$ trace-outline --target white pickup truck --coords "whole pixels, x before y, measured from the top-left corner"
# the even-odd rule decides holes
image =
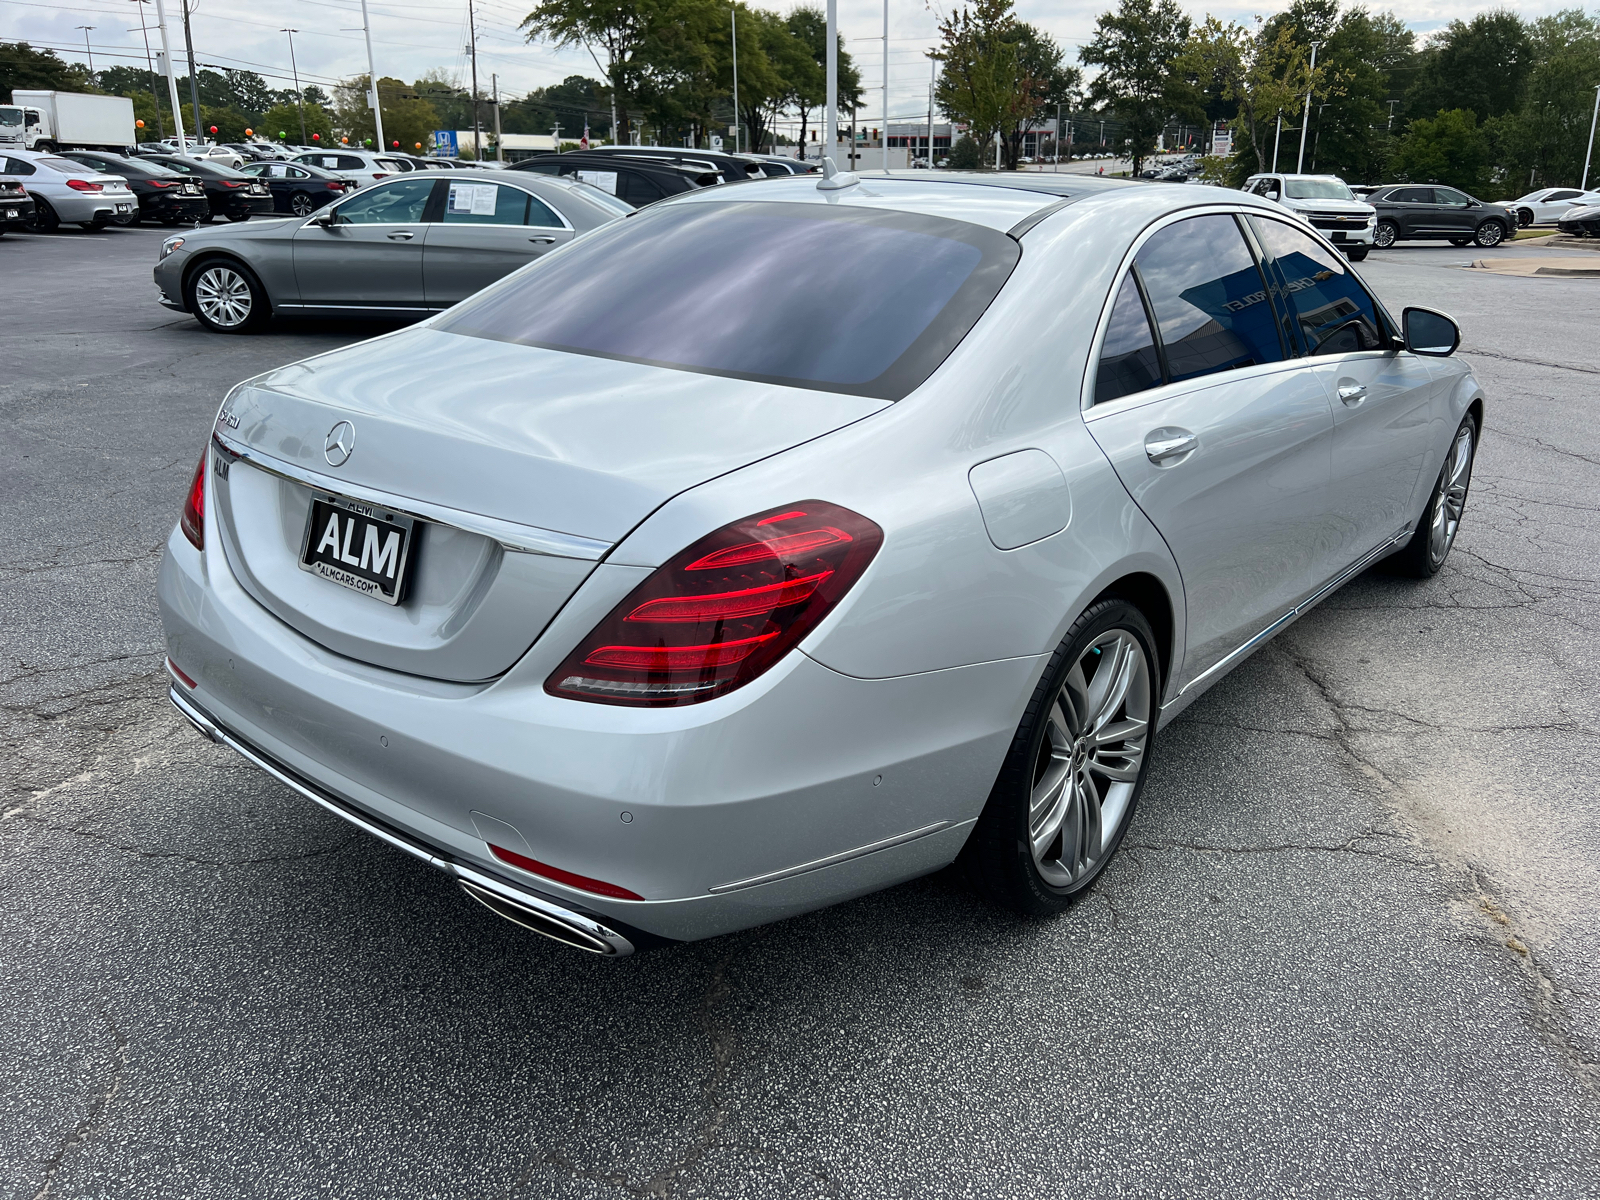
[[[137,142],[132,100],[124,97],[13,89],[11,105],[0,105],[0,150],[11,148],[48,152],[61,149],[92,149],[118,153]]]

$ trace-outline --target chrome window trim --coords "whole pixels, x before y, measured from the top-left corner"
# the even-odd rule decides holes
[[[508,551],[599,562],[611,548],[611,544],[598,540],[516,523],[391,494],[289,464],[229,438],[219,430],[213,433],[213,441],[231,462],[241,460],[258,469],[302,485],[379,506],[426,521],[444,525],[489,538]]]

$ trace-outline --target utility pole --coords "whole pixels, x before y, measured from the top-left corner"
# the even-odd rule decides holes
[[[1062,105],[1058,102],[1057,122],[1055,128],[1055,141],[1054,168],[1055,172],[1059,172],[1061,156],[1062,110]]]
[[[883,65],[882,98],[883,125],[880,141],[880,148],[882,156],[881,164],[883,173],[889,174],[888,152],[889,142],[889,13],[888,0],[884,0],[883,11]]]
[[[367,7],[367,0],[362,0],[363,27],[369,64],[369,78],[370,88],[368,103],[374,116],[377,143],[377,147],[381,152],[385,144],[375,66]]]
[[[1308,80],[1308,88],[1305,100],[1296,173],[1302,173],[1303,169],[1305,145],[1314,80],[1317,51],[1322,43],[1318,41],[1313,41]]]
[[[195,138],[197,145],[201,140],[201,120],[196,67],[191,34],[189,0],[179,0],[183,7],[183,21],[189,71],[191,97],[194,120]]]
[[[82,25],[75,28],[85,33],[85,37],[86,53],[88,57],[89,73],[92,78],[94,72],[91,48],[88,33],[98,27]]]
[[[496,141],[496,160],[503,163],[504,159],[502,145],[500,103],[498,94],[497,73],[491,73],[494,113],[494,130]],[[585,138],[587,138],[587,124],[588,116],[586,112],[585,117]]]
[[[1400,101],[1396,99],[1391,99],[1386,102],[1388,104],[1389,110],[1386,126],[1386,130],[1392,130],[1393,112],[1395,107]]]
[[[738,154],[740,146],[740,128],[742,124],[739,103],[738,89],[737,52],[737,11],[736,6],[731,9],[732,31],[732,69],[735,147],[733,153]]]
[[[1272,168],[1273,172],[1277,172],[1278,168],[1279,154],[1279,148],[1281,136],[1282,122],[1282,114],[1279,112],[1276,119],[1276,127],[1274,139],[1274,147]]]
[[[169,95],[175,122],[177,140],[180,154],[188,154],[187,144],[184,138],[181,110],[172,64],[169,35],[164,10],[164,0],[156,0],[158,16],[158,24],[161,36],[164,70],[167,78]]]
[[[1600,85],[1596,85],[1596,100],[1591,120],[1591,127],[1586,152],[1581,186],[1581,190],[1586,191],[1597,123],[1600,119]]]
[[[130,1],[141,6],[139,10],[141,22],[140,30],[143,35],[147,58],[147,69],[149,73],[152,96],[155,105],[159,139],[165,140],[164,121],[161,111],[159,94],[157,89],[155,73],[148,38],[148,29],[143,12],[142,5],[152,0],[132,0]]]
[[[474,132],[474,159],[481,159],[481,119],[479,106],[478,83],[476,68],[476,50],[475,13],[473,0],[468,0],[470,45],[468,49],[471,56],[471,73]]]
[[[279,31],[288,34],[292,69],[302,132],[302,139],[301,146],[307,144],[308,139],[304,112],[303,93],[298,80],[297,64],[293,47],[293,34],[300,31],[295,28],[284,28]]]
[[[936,88],[937,65],[938,59],[935,54],[930,53],[930,76],[928,112],[927,163],[931,170],[934,165],[934,96]]]
[[[561,151],[560,131],[561,127],[558,121],[553,127],[553,137],[555,144],[555,152],[559,154]]]
[[[837,75],[838,69],[837,22],[837,0],[827,0],[826,7],[826,100],[824,139],[821,157],[830,158],[836,154],[838,125],[837,105],[838,101]]]

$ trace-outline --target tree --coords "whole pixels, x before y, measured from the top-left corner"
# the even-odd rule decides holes
[[[12,43],[0,42],[0,95],[9,104],[13,89],[83,91],[90,85],[87,70],[59,58],[53,50],[35,50],[29,43],[20,41]]]
[[[952,144],[949,159],[949,167],[958,170],[974,170],[981,169],[987,164],[983,148],[970,135],[963,135]]]
[[[548,135],[559,124],[565,133],[581,130],[587,122],[593,139],[609,138],[611,134],[608,99],[604,85],[586,76],[571,75],[558,84],[532,91],[519,100],[502,103],[502,130],[507,133]]]
[[[1396,173],[1407,181],[1446,184],[1475,195],[1482,193],[1489,185],[1489,145],[1474,113],[1466,108],[1440,112],[1436,118],[1420,118],[1412,121],[1408,130],[1397,146],[1393,166]]]
[[[1035,105],[1034,82],[1025,76],[1019,51],[1019,37],[1011,0],[976,0],[971,8],[956,8],[938,22],[941,42],[937,55],[944,64],[934,96],[939,107],[954,120],[966,124],[975,143],[983,148],[1015,127]]]
[[[609,97],[615,107],[621,140],[627,140],[631,126],[630,108],[636,107],[642,78],[650,57],[671,24],[672,10],[679,7],[678,0],[542,0],[521,23],[529,41],[545,39],[558,47],[581,46],[588,50],[608,83]]]
[[[1016,170],[1025,134],[1055,116],[1057,110],[1072,111],[1081,79],[1081,72],[1076,68],[1065,64],[1063,52],[1053,39],[1033,25],[1018,21],[1014,28],[1019,76],[1016,86],[1029,97],[1018,113],[1018,122],[1006,132],[1005,155],[1008,169]]]
[[[298,105],[292,103],[275,105],[262,116],[255,132],[268,140],[299,143],[301,111]],[[319,105],[308,103],[304,107],[305,131],[308,139],[314,134],[321,134],[320,144],[328,145],[333,143],[333,125],[328,112]]]
[[[1529,74],[1520,111],[1510,116],[1485,120],[1486,133],[1509,191],[1518,194],[1531,176],[1543,185],[1577,186],[1581,179],[1596,84],[1600,84],[1600,21],[1572,9],[1535,21],[1529,30],[1534,64]]]
[[[1479,120],[1506,115],[1519,108],[1534,64],[1534,49],[1528,27],[1517,14],[1507,9],[1477,14],[1469,23],[1456,19],[1430,41],[1419,62],[1415,80],[1406,98],[1411,116],[1430,117],[1441,110],[1462,109],[1474,112]]]
[[[1155,148],[1156,139],[1172,116],[1193,114],[1197,120],[1203,116],[1202,98],[1188,80],[1174,70],[1174,63],[1189,39],[1191,24],[1174,0],[1121,0],[1118,11],[1099,16],[1094,37],[1078,51],[1081,63],[1103,68],[1091,83],[1090,101],[1108,106],[1120,126],[1136,175]]]
[[[438,115],[431,103],[420,97],[414,88],[394,77],[379,77],[377,88],[383,121],[385,142],[389,146],[398,141],[403,152],[413,153],[418,142],[425,147],[431,144],[433,129],[440,128]],[[347,79],[335,88],[334,105],[335,119],[341,134],[358,146],[376,138],[375,116],[365,100],[369,77],[363,75]]]
[[[1192,74],[1202,89],[1216,85],[1224,99],[1234,105],[1236,114],[1230,124],[1240,137],[1240,152],[1253,156],[1253,172],[1268,171],[1267,149],[1275,133],[1278,114],[1294,108],[1308,85],[1307,64],[1289,29],[1281,28],[1271,35],[1264,27],[1252,31],[1236,23],[1223,24],[1218,18],[1209,15],[1200,28],[1194,31],[1174,67]]]
[[[810,4],[802,4],[791,12],[786,20],[790,32],[805,51],[810,63],[809,67],[792,66],[790,70],[791,93],[788,102],[796,111],[800,121],[800,153],[796,156],[803,158],[811,114],[826,105],[826,17],[823,10]],[[846,49],[842,35],[837,35],[836,87],[840,109],[854,110],[861,101],[861,82],[859,72]],[[823,153],[830,156],[837,152],[835,147],[825,147]]]

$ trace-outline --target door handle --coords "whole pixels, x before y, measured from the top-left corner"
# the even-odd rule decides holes
[[[557,240],[552,236],[533,236],[528,239],[531,243],[541,244],[553,244]]]
[[[1152,431],[1145,439],[1145,451],[1150,461],[1157,464],[1186,455],[1198,447],[1198,438],[1187,430],[1164,428]]]
[[[1367,396],[1368,390],[1365,385],[1346,385],[1338,387],[1337,392],[1339,398],[1345,405],[1353,407],[1362,403]]]
[[[391,240],[410,240],[414,237],[413,233],[406,231],[395,231],[385,235]]]

